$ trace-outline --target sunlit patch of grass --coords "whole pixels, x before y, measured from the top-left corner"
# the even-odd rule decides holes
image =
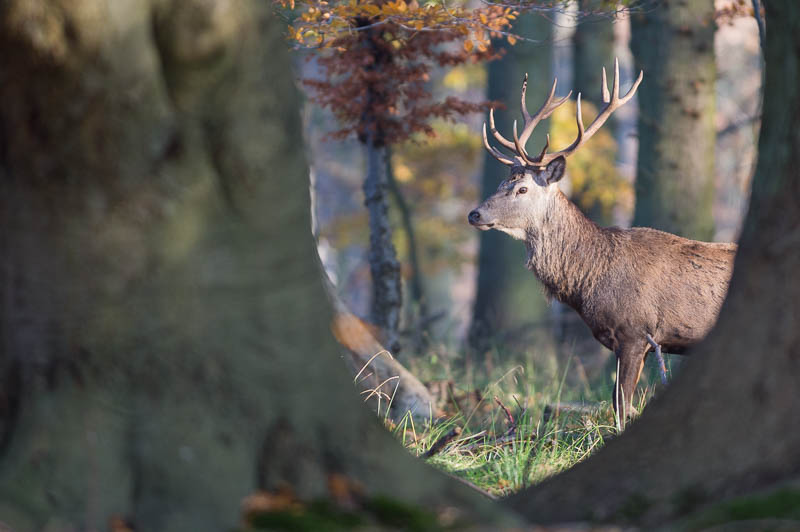
[[[481,372],[473,370],[469,378],[453,369],[456,365],[439,346],[436,351],[437,367],[431,366],[422,369],[423,378],[431,374],[448,379],[440,394],[441,415],[424,428],[414,424],[409,416],[390,428],[409,451],[432,465],[468,481],[492,496],[506,496],[539,482],[584,460],[620,432],[610,401],[615,368],[612,356],[592,381],[575,367],[580,363],[570,352],[564,356],[552,349],[524,351],[513,356],[506,352],[495,353],[495,364],[491,371],[486,372],[482,387],[473,387]],[[641,413],[654,393],[655,386],[642,385],[634,398],[634,407]],[[438,442],[440,446],[432,456],[426,456]],[[575,373],[584,375],[576,381]]]
[[[505,496],[543,480],[578,463],[603,445],[605,440],[616,433],[604,406],[589,415],[562,414],[545,422],[525,414],[509,427],[499,419],[482,429],[476,425],[472,430],[464,430],[445,445],[441,451],[427,459],[430,464],[462,478],[493,495]],[[454,428],[466,425],[466,420],[460,413],[452,417],[441,419],[423,432],[411,431],[401,423],[394,431],[409,451],[422,458],[442,438],[452,433]]]

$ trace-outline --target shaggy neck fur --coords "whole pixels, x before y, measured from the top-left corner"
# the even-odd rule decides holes
[[[614,230],[600,228],[586,217],[557,189],[549,195],[545,205],[530,222],[526,230],[525,244],[528,252],[526,267],[534,273],[544,285],[549,298],[554,298],[580,311],[584,302],[581,296],[585,297],[591,293],[597,279],[609,269],[611,259],[614,255],[614,242],[611,234]]]

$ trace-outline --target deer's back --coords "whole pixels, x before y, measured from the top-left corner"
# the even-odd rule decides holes
[[[608,269],[597,278],[595,285],[579,311],[598,339],[612,349],[627,337],[642,338],[645,333],[651,334],[668,352],[681,352],[688,346],[702,339],[713,325],[726,294],[732,270],[734,256],[737,248],[735,244],[699,242],[649,228],[635,228],[627,230],[610,228],[602,230],[610,243],[611,258]]]

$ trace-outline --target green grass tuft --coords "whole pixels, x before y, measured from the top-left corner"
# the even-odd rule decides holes
[[[427,359],[419,358],[411,362],[411,370],[424,381],[447,382],[446,392],[441,399],[443,414],[425,426],[415,425],[409,417],[390,427],[406,448],[416,456],[422,456],[442,437],[457,427],[462,431],[427,461],[432,465],[464,479],[494,496],[506,496],[537,483],[582,461],[604,445],[605,441],[618,434],[610,402],[615,370],[614,358],[596,350],[597,343],[587,345],[596,351],[577,355],[573,348],[563,349],[546,342],[536,347],[516,350],[496,348],[486,355],[481,366],[464,364],[464,353],[436,345]],[[646,382],[656,382],[654,367],[649,378],[645,377],[633,405],[641,412],[656,388]],[[545,413],[547,406],[566,404],[585,405],[576,412],[563,412],[546,420]],[[495,397],[510,410],[514,418],[515,429],[510,433],[511,424]],[[642,501],[634,501],[629,510],[634,514],[642,505]]]

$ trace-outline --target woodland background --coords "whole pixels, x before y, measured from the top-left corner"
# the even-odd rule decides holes
[[[561,2],[513,6],[421,6],[413,2],[274,4],[255,1],[19,1],[0,7],[0,258],[0,521],[11,530],[170,530],[370,528],[499,528],[536,523],[696,528],[753,519],[791,528],[797,513],[800,431],[794,421],[798,388],[798,202],[800,5],[776,0],[754,13],[747,2],[643,2],[640,10],[609,19],[606,2],[580,2],[586,18],[569,37],[571,7]],[[570,162],[569,195],[601,222],[648,224],[697,238],[740,239],[732,286],[718,324],[666,389],[645,388],[643,415],[623,431],[604,411],[559,418],[551,407],[565,398],[595,405],[613,370],[568,312],[544,305],[518,245],[501,235],[471,233],[464,215],[504,174],[481,155],[477,133],[487,97],[509,106],[497,114],[504,131],[513,115],[523,70],[530,72],[529,102],[558,74],[561,84],[597,95],[597,81],[579,81],[619,55],[629,81],[632,61],[646,71],[638,102],[585,148],[600,152]],[[327,90],[334,117],[301,100],[300,87]],[[568,116],[550,121],[551,138],[569,134]],[[408,216],[388,191],[392,175],[407,201]],[[597,29],[583,52],[604,52],[582,64],[582,30]],[[353,40],[320,48],[323,29]],[[387,91],[386,71],[398,82],[414,81],[405,92]],[[421,68],[414,59],[429,54],[448,69]],[[323,139],[326,132],[344,128],[358,140]],[[506,55],[486,66],[493,38]],[[356,81],[357,97],[342,99],[341,89]],[[752,173],[751,204],[740,223]],[[424,99],[427,91],[463,100]],[[320,255],[333,285],[320,277]],[[385,355],[384,344],[412,374]],[[423,461],[460,476],[460,482]]]
[[[646,76],[635,102],[619,110],[602,132],[570,160],[563,190],[599,225],[650,226],[699,240],[736,241],[746,207],[756,154],[762,68],[758,29],[749,4],[728,1],[694,2],[684,9],[645,2],[628,10],[604,2],[563,3],[544,11],[523,13],[514,23],[514,31],[528,38],[511,44],[503,38],[493,42],[502,57],[488,61],[481,57],[455,66],[435,67],[429,72],[425,87],[437,103],[453,96],[478,105],[488,100],[505,107],[496,112],[499,131],[510,134],[512,120],[519,120],[519,93],[523,73],[529,73],[528,106],[536,109],[557,77],[559,97],[572,90],[572,100],[538,128],[530,144],[535,151],[549,133],[555,147],[566,145],[574,136],[574,101],[578,91],[589,106],[599,101],[601,67],[612,69],[615,57],[620,60],[623,91],[627,89],[640,68]],[[479,382],[462,383],[464,388],[483,385],[520,363],[541,365],[548,381],[561,372],[568,359],[579,365],[577,382],[572,371],[567,387],[607,386],[614,369],[608,352],[593,340],[577,314],[559,304],[546,301],[537,279],[524,268],[524,246],[497,232],[479,233],[466,223],[466,214],[497,187],[508,171],[484,151],[479,128],[487,119],[485,106],[475,112],[429,121],[432,131],[416,133],[380,154],[385,168],[388,219],[399,268],[394,274],[402,280],[398,343],[392,351],[422,379],[472,379],[472,364],[481,365]],[[329,106],[321,110],[314,87],[309,85],[303,124],[311,167],[314,228],[322,261],[341,301],[360,318],[383,327],[377,334],[386,346],[396,341],[382,317],[391,303],[376,311],[370,264],[370,225],[362,188],[368,171],[364,146],[355,136],[332,135],[343,127]],[[325,75],[316,60],[324,51],[298,48],[295,55],[299,76],[310,81]],[[469,376],[451,369],[466,365]],[[447,43],[456,52],[460,43]]]

